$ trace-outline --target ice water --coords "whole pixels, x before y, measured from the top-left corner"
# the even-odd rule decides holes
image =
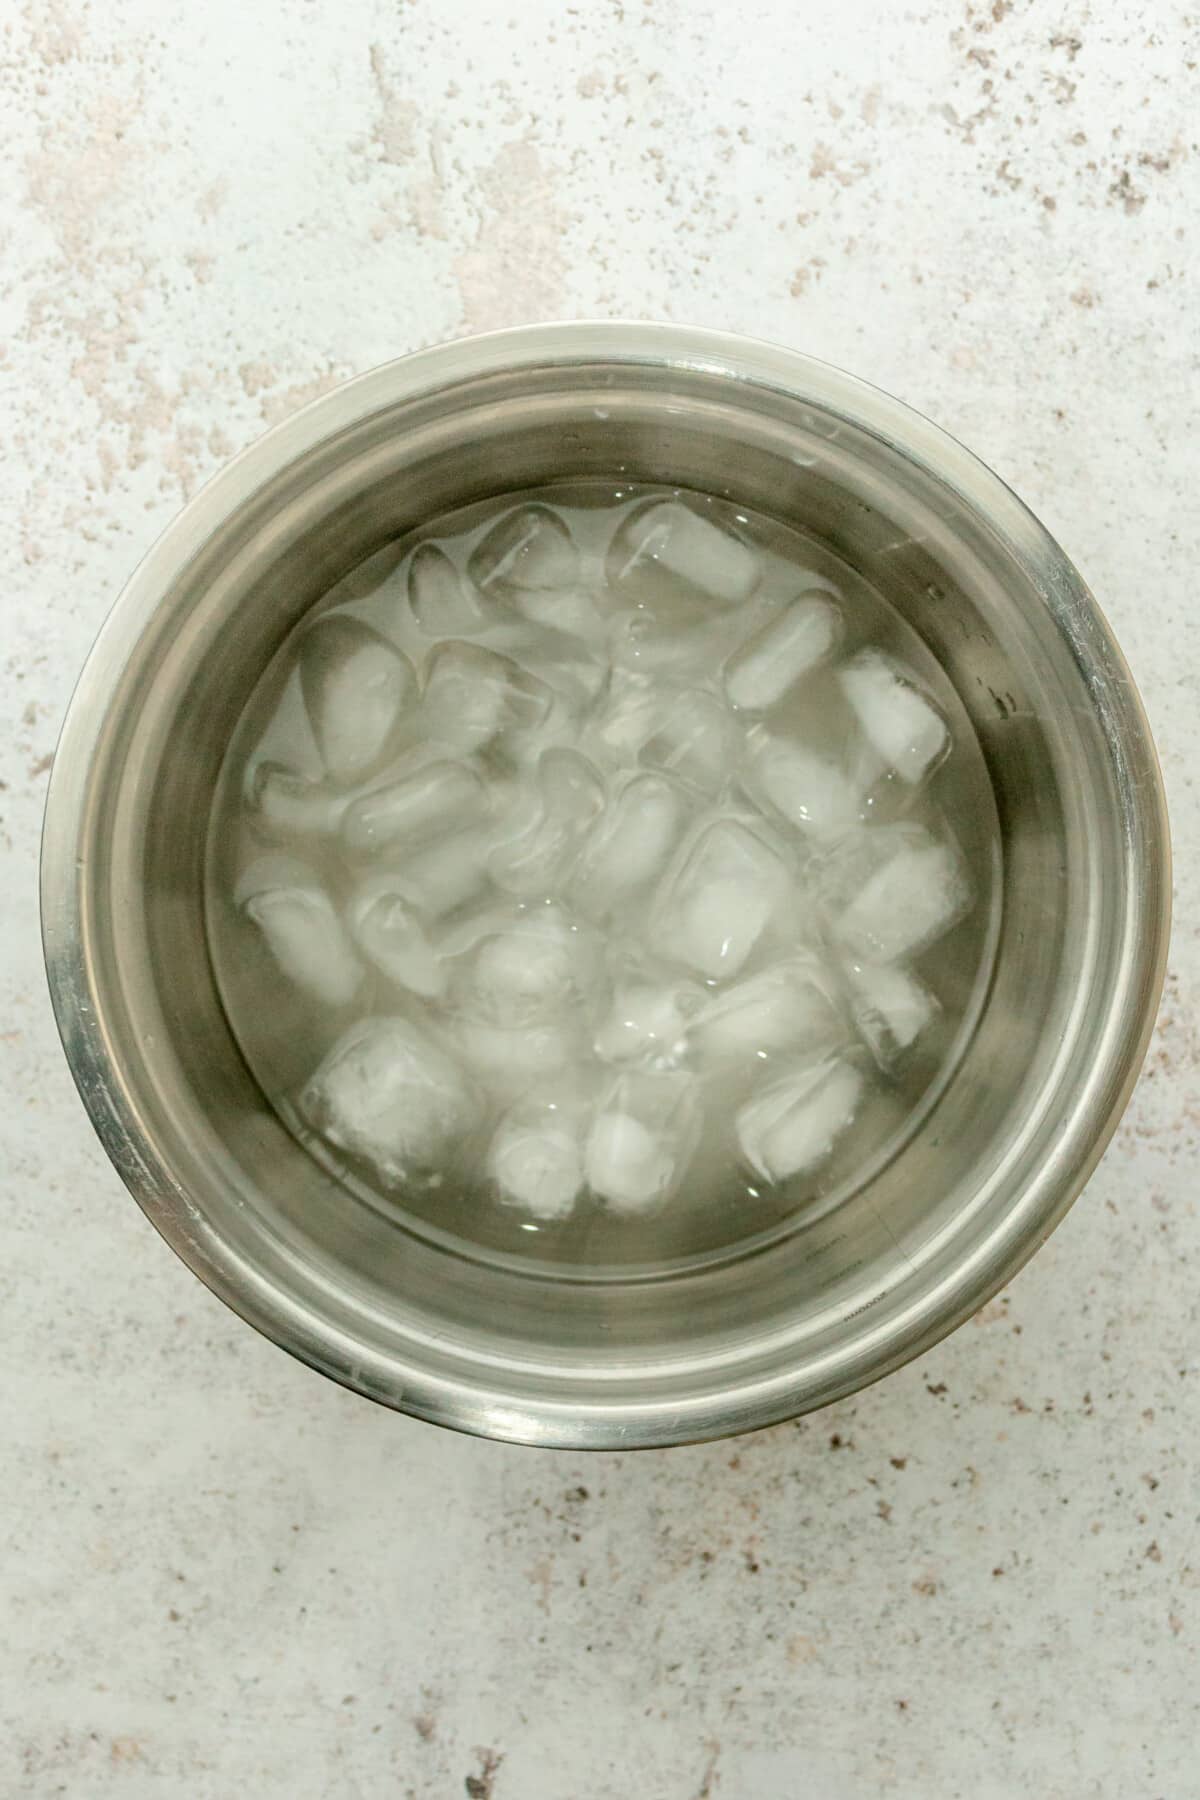
[[[437,520],[364,562],[299,625],[255,690],[227,754],[213,817],[207,899],[213,961],[230,1024],[263,1091],[292,1131],[357,1196],[429,1234],[563,1267],[661,1266],[748,1242],[839,1203],[914,1129],[960,1056],[985,991],[997,912],[998,835],[989,781],[965,712],[937,663],[888,601],[816,540],[778,522],[698,494],[598,482],[500,498]]]

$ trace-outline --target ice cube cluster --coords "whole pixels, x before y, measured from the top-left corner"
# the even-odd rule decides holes
[[[389,1189],[457,1187],[509,1206],[542,1229],[588,1205],[627,1219],[668,1206],[701,1156],[706,1188],[739,1169],[743,1192],[797,1180],[814,1182],[879,1085],[919,1051],[941,1008],[920,960],[972,905],[964,859],[925,791],[952,744],[944,717],[913,673],[883,650],[857,642],[847,599],[828,578],[766,561],[752,540],[695,496],[659,495],[614,505],[585,542],[564,511],[543,502],[500,503],[468,532],[420,542],[377,594],[326,610],[298,634],[273,718],[239,771],[243,852],[234,896],[250,956],[288,988],[312,1035],[312,1069],[293,1101],[307,1127]]]

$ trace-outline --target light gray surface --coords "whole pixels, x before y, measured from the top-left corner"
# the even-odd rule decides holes
[[[0,9],[9,147],[5,210],[3,801],[0,1288],[6,1367],[0,1794],[494,1795],[494,1800],[792,1800],[792,1796],[1194,1796],[1200,1590],[1197,1305],[1197,809],[1190,768],[1199,675],[1194,229],[1196,33],[1182,8],[992,7],[886,19],[856,0],[805,24],[780,0],[731,31],[716,5],[469,5],[236,6],[59,3]],[[1159,1030],[1132,1110],[1084,1199],[1009,1294],[922,1363],[836,1411],[732,1445],[591,1460],[459,1440],[390,1416],[323,1384],[234,1321],[161,1246],[105,1165],[68,1083],[43,997],[32,872],[46,764],[73,676],[121,580],[186,494],[230,452],[341,374],[456,331],[549,316],[654,313],[771,336],[845,364],[915,403],[986,456],[1037,510],[1096,588],[1140,680],[1163,754],[1178,852],[1176,948]]]

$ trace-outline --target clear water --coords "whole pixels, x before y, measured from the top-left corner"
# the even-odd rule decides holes
[[[712,1257],[816,1217],[857,1188],[916,1128],[955,1065],[983,1002],[997,928],[999,840],[991,786],[967,717],[936,661],[885,598],[811,536],[704,495],[595,482],[489,501],[442,518],[362,563],[304,620],[262,676],[229,746],[212,818],[208,879],[209,946],[228,1019],[253,1074],[288,1128],[357,1195],[414,1230],[484,1252],[578,1273]],[[409,1122],[395,1157],[337,1123],[382,1069],[411,1066]],[[732,535],[648,533],[647,506],[659,495]],[[900,714],[878,711],[879,668],[904,674]],[[551,509],[543,533],[496,524],[530,503]],[[362,1043],[328,1075],[330,1050],[358,1031]],[[371,647],[357,623],[400,651],[408,666]]]

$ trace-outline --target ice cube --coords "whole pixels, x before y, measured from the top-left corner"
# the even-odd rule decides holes
[[[591,930],[581,926],[559,905],[540,905],[502,915],[497,928],[481,936],[458,985],[461,1003],[476,1017],[504,1026],[519,1027],[552,1017],[581,1004],[596,983],[600,948]]]
[[[678,606],[662,601],[616,612],[608,627],[608,660],[615,670],[646,676],[660,676],[679,681],[702,679],[724,658],[726,633],[723,614],[715,621],[708,607],[702,615],[692,616]]]
[[[350,784],[372,773],[384,760],[417,693],[416,676],[407,658],[380,634],[351,616],[324,615],[305,631],[298,654],[302,692],[313,732],[328,774],[336,782]]]
[[[585,644],[568,637],[564,643],[559,633],[555,632],[542,647],[531,649],[525,661],[528,671],[553,691],[558,693],[574,708],[582,710],[596,700],[608,681],[610,673],[607,658],[602,657],[602,645],[594,652]]]
[[[362,884],[350,902],[347,920],[357,942],[368,960],[393,982],[427,1000],[441,999],[447,987],[447,974],[418,910],[399,888],[395,877],[388,873]]]
[[[902,669],[877,650],[864,650],[843,667],[838,678],[846,698],[857,717],[865,737],[886,766],[911,783],[917,783],[949,749],[949,733],[943,720]]]
[[[750,736],[751,761],[748,785],[754,796],[772,806],[795,827],[815,838],[832,837],[853,830],[861,823],[866,802],[855,783],[837,762],[803,745],[776,734],[761,731]]]
[[[743,1155],[760,1176],[775,1183],[816,1168],[831,1152],[836,1140],[853,1121],[863,1093],[863,1077],[852,1064],[836,1059],[799,1064],[747,1101],[736,1114],[736,1133]]]
[[[286,856],[267,856],[259,859],[244,872],[235,890],[235,902],[260,931],[278,967],[293,984],[328,1006],[342,1006],[352,1000],[360,985],[364,972],[330,897],[308,865]]]
[[[326,770],[313,730],[304,697],[299,667],[293,664],[256,746],[247,759],[243,776],[243,795],[250,807],[256,804],[255,784],[259,770],[265,767],[277,767],[316,785],[324,785]]]
[[[299,1096],[300,1111],[307,1122],[334,1146],[371,1163],[387,1183],[396,1184],[435,1166],[478,1123],[479,1103],[460,1067],[427,1032],[406,1019],[385,1016],[357,1022],[334,1046]]]
[[[687,689],[661,701],[665,708],[656,727],[640,748],[641,763],[669,770],[708,794],[716,793],[735,775],[741,758],[742,734],[738,722],[718,697],[700,690]]]
[[[532,1217],[548,1222],[566,1217],[573,1209],[584,1183],[584,1147],[591,1114],[586,1084],[571,1077],[547,1082],[538,1092],[510,1107],[498,1124],[487,1155],[487,1171],[499,1188],[502,1203],[527,1211]]]
[[[662,712],[662,691],[657,682],[642,675],[614,672],[611,682],[588,726],[583,743],[604,759],[625,762],[635,761],[642,746],[655,731]]]
[[[537,773],[546,817],[571,828],[586,829],[603,809],[605,801],[604,783],[594,765],[583,755],[567,747],[553,747],[541,753]]]
[[[888,1068],[931,1024],[939,1009],[936,999],[911,971],[901,965],[854,964],[847,970],[854,998],[856,1023],[881,1067]]]
[[[370,856],[394,844],[415,844],[448,834],[483,818],[488,812],[488,794],[477,773],[464,762],[432,761],[397,780],[368,792],[349,806],[342,823],[342,842],[354,856]]]
[[[572,1211],[584,1180],[582,1145],[576,1133],[567,1126],[551,1118],[532,1122],[508,1115],[500,1121],[488,1155],[488,1172],[497,1183],[504,1203],[520,1207],[539,1220],[548,1221],[564,1218]]]
[[[336,835],[347,803],[346,795],[319,782],[309,780],[275,763],[261,762],[254,767],[250,782],[248,804],[257,822],[274,836],[319,838]]]
[[[469,558],[468,571],[481,592],[494,591],[498,593],[565,590],[571,587],[577,578],[579,566],[578,552],[565,521],[543,504],[524,505],[503,516],[486,534]]]
[[[469,754],[483,748],[502,732],[534,730],[548,719],[555,697],[543,682],[523,671],[514,660],[484,647],[450,639],[437,645],[428,659],[421,711],[422,728],[431,736]]]
[[[496,740],[496,746],[505,761],[523,773],[529,773],[535,768],[543,752],[549,749],[576,747],[583,718],[590,705],[592,695],[585,681],[590,668],[580,659],[569,666],[563,658],[530,658],[523,665],[524,675],[550,695],[550,707],[543,717],[516,723]]]
[[[704,1001],[704,990],[696,984],[685,982],[657,982],[628,980],[616,986],[608,1015],[598,1028],[593,1042],[597,1055],[607,1062],[644,1062],[655,1068],[669,1068],[681,1062],[688,1052],[690,1022]]]
[[[600,648],[608,635],[608,621],[598,608],[592,594],[580,588],[568,589],[531,589],[514,593],[513,604],[523,617],[538,625],[590,648]]]
[[[739,821],[727,819],[707,825],[657,899],[651,928],[656,946],[663,955],[682,961],[712,979],[726,979],[738,973],[772,922],[780,918],[792,887],[789,869],[777,851]]]
[[[678,1072],[651,1073],[630,1071],[618,1077],[597,1115],[587,1143],[585,1166],[589,1188],[612,1211],[628,1217],[646,1213],[662,1203],[681,1179],[695,1147],[700,1125],[694,1077]]]
[[[545,896],[566,877],[587,831],[604,804],[604,785],[592,764],[580,754],[559,746],[542,752],[538,762],[534,789],[524,789],[508,819],[503,836],[489,854],[488,867],[493,880],[507,891],[528,898]]]
[[[549,618],[539,624],[525,618],[497,627],[490,635],[491,647],[506,655],[573,708],[581,710],[596,698],[609,678],[607,659],[602,656],[605,625],[598,642],[592,643],[582,629],[577,634],[569,627],[576,614],[570,605],[558,623]],[[541,596],[549,604],[557,597]]]
[[[460,573],[448,555],[434,543],[423,543],[413,552],[408,571],[408,598],[413,617],[424,634],[431,637],[457,637],[463,634],[469,635],[485,627],[487,617],[472,583]]]
[[[578,1020],[569,1017],[520,1026],[500,1025],[465,1015],[455,1022],[455,1040],[463,1057],[478,1082],[503,1102],[524,1094],[581,1060],[586,1048]]]
[[[802,593],[748,639],[727,663],[724,674],[725,691],[731,704],[741,709],[763,710],[772,706],[799,680],[833,652],[843,630],[839,607],[823,592]]]
[[[431,918],[439,918],[454,911],[479,895],[488,883],[486,864],[488,840],[484,831],[466,831],[404,854],[388,872],[398,892]]]
[[[690,589],[724,604],[745,600],[759,582],[760,570],[757,555],[738,536],[676,500],[655,500],[629,514],[618,529],[608,555],[609,580],[616,588],[638,579],[649,568],[664,571]]]
[[[914,954],[944,934],[968,908],[971,894],[961,858],[952,843],[938,840],[921,826],[902,824],[867,828],[836,850],[821,874],[822,897],[832,934],[854,958],[864,963],[888,963]]]
[[[597,917],[606,917],[654,881],[667,863],[682,830],[687,810],[685,797],[670,779],[655,773],[643,773],[631,779],[608,808],[586,845],[575,874],[573,890],[582,909]]]
[[[830,1051],[845,1042],[847,1032],[825,977],[815,960],[796,958],[742,979],[712,997],[693,1022],[692,1039],[698,1055],[717,1061],[753,1063],[799,1049]]]
[[[675,1160],[668,1145],[658,1135],[629,1114],[608,1109],[596,1120],[589,1138],[586,1164],[589,1187],[615,1211],[632,1215],[650,1209],[667,1194],[675,1173]]]
[[[508,833],[489,849],[486,868],[492,881],[507,893],[526,900],[547,899],[559,883],[560,868],[568,858],[571,845],[570,834],[548,819],[536,797],[528,796],[526,810],[510,817]]]

